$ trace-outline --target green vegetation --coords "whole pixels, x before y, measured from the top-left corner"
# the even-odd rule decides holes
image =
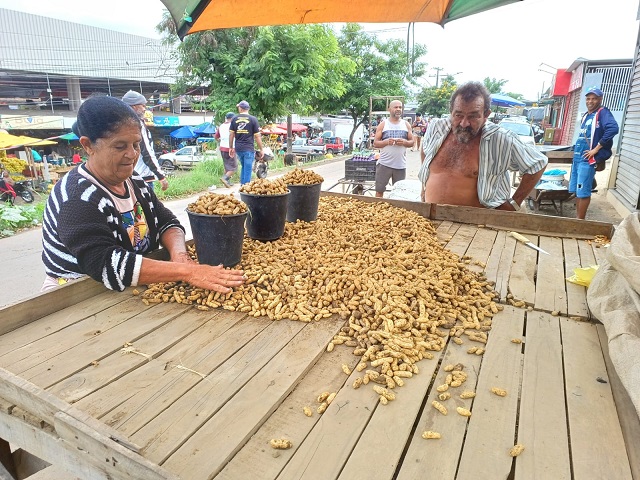
[[[12,235],[21,229],[28,228],[41,224],[46,200],[46,198],[35,204],[21,205],[12,206],[7,203],[0,203],[0,237],[4,237]]]

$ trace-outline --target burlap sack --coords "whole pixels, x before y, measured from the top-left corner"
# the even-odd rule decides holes
[[[600,266],[588,289],[587,302],[592,312],[604,325],[608,336],[609,356],[640,417],[640,218],[638,213],[633,213],[624,219],[617,228],[607,252],[606,259]]]

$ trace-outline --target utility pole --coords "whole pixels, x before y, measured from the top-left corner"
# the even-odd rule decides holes
[[[436,76],[435,74],[436,80],[436,88],[440,87],[439,86],[439,81],[440,71],[443,70],[443,67],[433,67],[433,70],[436,70]],[[434,77],[434,75],[430,75],[430,77]]]

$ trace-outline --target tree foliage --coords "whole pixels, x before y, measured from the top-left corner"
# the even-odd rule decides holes
[[[443,78],[440,87],[426,87],[416,96],[419,103],[418,110],[425,113],[427,115],[431,115],[439,117],[450,112],[450,98],[458,86],[453,76],[448,75]]]
[[[287,25],[204,31],[190,35],[178,46],[180,77],[174,88],[174,94],[185,94],[196,86],[205,85],[209,86],[208,108],[216,112],[218,121],[241,100],[246,99],[252,106],[252,114],[271,120],[294,111],[303,115],[329,99],[341,96],[346,90],[344,78],[355,70],[355,63],[342,54],[333,30],[326,25]],[[169,22],[163,22],[158,27],[164,33],[166,42],[176,38]]]
[[[345,90],[343,94],[326,100],[319,105],[324,111],[337,113],[345,110],[353,119],[355,123],[349,140],[352,147],[353,136],[358,127],[368,119],[370,96],[407,96],[408,86],[424,73],[426,64],[421,61],[427,50],[425,46],[418,44],[414,46],[413,51],[408,54],[406,42],[399,40],[381,41],[373,35],[365,32],[359,24],[346,24],[341,31],[338,41],[343,55],[355,62],[355,70],[344,76]],[[383,105],[375,108],[383,108],[387,107]]]
[[[488,90],[490,94],[499,93],[503,93],[502,90],[503,86],[509,81],[504,79],[499,80],[495,78],[486,77],[483,81],[483,83]]]

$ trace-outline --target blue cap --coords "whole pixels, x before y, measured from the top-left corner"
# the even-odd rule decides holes
[[[226,113],[225,118],[228,119],[232,118],[236,115],[235,114],[231,112],[227,112],[229,113]]]
[[[589,87],[584,95],[593,94],[599,97],[603,97],[603,93],[602,90],[596,87]]]
[[[243,100],[236,105],[236,106],[245,110],[249,110],[250,108],[250,104],[245,100]]]

